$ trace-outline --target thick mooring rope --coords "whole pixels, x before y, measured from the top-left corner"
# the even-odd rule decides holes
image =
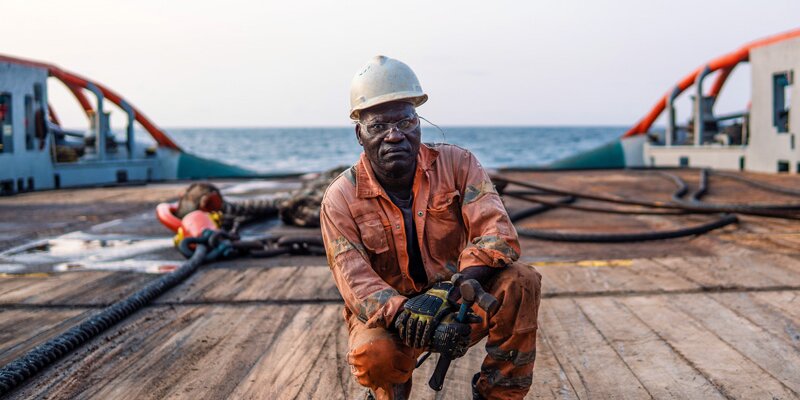
[[[118,301],[65,332],[39,345],[0,369],[0,396],[4,396],[19,386],[25,381],[53,363],[143,307],[162,294],[191,276],[203,262],[207,251],[206,245],[198,244],[192,257],[174,271],[155,280],[125,299]]]

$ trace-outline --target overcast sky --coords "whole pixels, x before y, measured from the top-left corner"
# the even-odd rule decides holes
[[[749,1],[641,1],[369,1],[209,1],[205,0],[67,1],[4,0],[2,6],[0,53],[51,62],[114,88],[163,127],[343,126],[348,123],[350,78],[371,56],[382,54],[405,61],[415,70],[431,99],[418,111],[433,122],[449,125],[632,125],[682,76],[708,60],[758,38],[800,27],[800,0]],[[743,110],[749,96],[749,70],[745,68],[733,75],[733,82],[723,90],[719,111]],[[79,108],[62,87],[50,83],[51,101],[67,127],[86,124]]]

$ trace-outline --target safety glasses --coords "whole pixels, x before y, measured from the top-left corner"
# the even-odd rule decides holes
[[[403,133],[410,133],[418,127],[420,122],[419,118],[416,114],[412,116],[393,123],[383,123],[365,124],[359,121],[358,124],[364,127],[369,134],[375,136],[387,134],[396,128],[399,131]]]

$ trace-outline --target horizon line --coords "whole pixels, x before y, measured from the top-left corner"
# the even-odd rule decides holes
[[[595,128],[599,127],[604,128],[630,128],[629,124],[524,124],[437,124],[443,128]],[[254,125],[230,126],[220,125],[198,126],[182,126],[178,125],[170,126],[166,125],[159,128],[164,129],[263,129],[312,129],[316,128],[323,129],[337,129],[352,128],[353,125]],[[436,128],[427,124],[422,127],[435,129]]]

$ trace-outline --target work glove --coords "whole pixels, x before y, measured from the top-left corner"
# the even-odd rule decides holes
[[[474,313],[468,312],[464,322],[460,322],[456,321],[456,313],[447,314],[440,322],[435,329],[430,345],[430,350],[450,359],[454,359],[459,358],[465,355],[469,347],[471,330],[469,323],[477,322],[481,322],[482,319]]]
[[[409,347],[420,348],[427,347],[440,321],[454,310],[454,304],[447,299],[453,288],[452,283],[446,281],[437,283],[424,293],[409,299],[399,313],[394,324],[403,343]]]

